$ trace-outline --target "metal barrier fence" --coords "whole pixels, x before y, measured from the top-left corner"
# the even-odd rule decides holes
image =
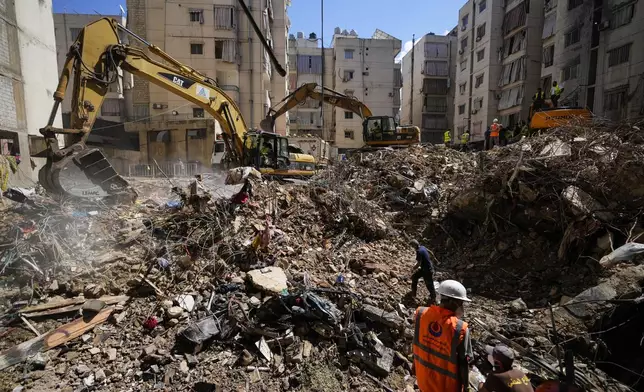
[[[203,172],[200,164],[196,163],[190,163],[162,162],[157,165],[153,164],[130,164],[128,170],[128,177],[150,177],[152,178],[157,177],[192,177]]]

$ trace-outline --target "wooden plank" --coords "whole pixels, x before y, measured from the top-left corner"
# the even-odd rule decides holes
[[[35,317],[68,312],[80,309],[82,305],[87,299],[82,297],[75,298],[59,301],[23,308],[19,312],[26,317]],[[104,296],[98,299],[109,305],[115,304],[119,302],[128,300],[129,296],[122,295],[120,296]]]
[[[4,352],[0,356],[0,371],[23,361],[39,352],[44,352],[74,339],[91,330],[96,326],[106,321],[115,308],[110,307],[97,314],[90,320],[86,322],[81,318],[73,321],[45,334],[22,343]]]

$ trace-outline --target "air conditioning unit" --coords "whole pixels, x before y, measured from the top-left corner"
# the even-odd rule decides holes
[[[461,31],[464,31],[468,28],[466,27],[468,26],[464,25],[462,26],[461,27]]]
[[[482,37],[481,36],[477,36],[476,38],[476,42],[477,42],[481,41]]]
[[[599,25],[599,31],[603,31],[609,29],[610,27],[610,20],[604,20],[606,21],[602,21]]]
[[[472,109],[471,114],[475,114],[479,111],[477,109]]]
[[[458,54],[462,55],[464,52],[464,50],[463,49],[459,49]]]
[[[425,74],[425,70],[423,69],[421,69],[421,74]]]
[[[394,95],[393,91],[392,93],[391,91],[388,95],[390,96],[388,97],[393,97]]]
[[[167,108],[167,105],[166,105],[159,103],[153,103],[152,108],[155,109],[162,109]]]

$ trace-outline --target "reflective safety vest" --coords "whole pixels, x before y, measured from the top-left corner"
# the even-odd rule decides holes
[[[457,353],[457,346],[463,341],[468,325],[456,317],[453,312],[435,305],[430,307],[421,307],[416,310],[415,321],[415,331],[413,345],[414,363],[419,389],[423,392],[461,392],[462,385],[467,385],[468,379],[463,384],[459,381]]]
[[[444,136],[444,143],[448,143],[451,142],[451,136],[450,131],[445,131]]]
[[[554,86],[554,95],[559,96],[561,95],[561,88],[557,85],[558,86]]]
[[[490,128],[490,136],[493,137],[498,137],[499,135],[500,128],[499,124],[493,123]]]
[[[534,94],[533,99],[534,100],[545,100],[545,92],[542,91],[541,93],[537,92]]]
[[[469,142],[470,134],[467,132],[466,132],[461,135],[461,144],[467,144]]]

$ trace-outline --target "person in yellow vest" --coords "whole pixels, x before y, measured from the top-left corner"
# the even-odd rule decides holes
[[[460,142],[461,146],[460,146],[462,151],[465,151],[467,148],[470,138],[470,134],[468,130],[466,129],[461,135]]]
[[[451,129],[448,129],[444,134],[444,144],[446,145],[450,145],[451,143]]]
[[[557,108],[558,106],[558,102],[564,90],[564,89],[559,86],[557,82],[558,81],[553,81],[553,84],[551,90],[551,99],[553,107],[553,108]]]
[[[447,280],[441,283],[437,291],[441,297],[440,306],[434,305],[418,308],[415,313],[415,330],[413,343],[414,365],[417,383],[421,392],[463,392],[467,390],[469,383],[469,361],[473,356],[468,324],[459,319],[464,314],[463,303],[472,301],[468,297],[465,287],[459,282],[452,280]]]

